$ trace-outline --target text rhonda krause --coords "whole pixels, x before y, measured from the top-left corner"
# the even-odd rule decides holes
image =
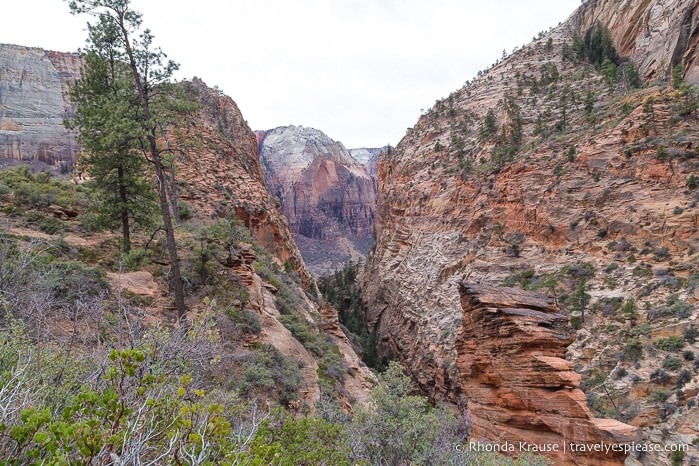
[[[501,452],[506,453],[529,452],[536,453],[559,452],[570,452],[583,454],[588,453],[604,453],[606,454],[622,452],[626,454],[633,452],[640,452],[663,451],[668,452],[681,451],[685,452],[689,450],[689,444],[676,444],[664,445],[649,443],[577,443],[573,442],[557,443],[546,443],[540,444],[524,442],[510,442],[506,441],[501,443],[491,443],[469,442],[465,448],[454,448],[458,451],[479,452]]]

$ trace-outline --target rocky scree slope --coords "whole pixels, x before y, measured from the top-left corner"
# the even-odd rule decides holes
[[[373,230],[376,201],[376,182],[361,163],[355,160],[342,144],[331,139],[320,130],[298,126],[288,126],[258,133],[260,159],[265,173],[265,181],[269,191],[280,201],[280,209],[288,220],[309,269],[318,275],[333,271],[349,260],[357,261],[364,258],[373,240]]]
[[[697,4],[690,1],[587,1],[565,22],[491,67],[424,114],[394,150],[378,158],[377,245],[362,278],[367,324],[377,331],[382,351],[401,360],[420,387],[434,399],[460,403],[464,401],[464,375],[472,369],[458,357],[457,336],[467,328],[458,292],[461,280],[536,288],[551,294],[580,330],[568,353],[595,414],[643,427],[644,439],[660,443],[691,443],[696,437],[696,367],[693,363],[697,264],[696,182],[699,121],[690,101],[697,95],[669,87],[667,81],[678,63],[685,67],[684,83],[696,85]],[[607,29],[622,59],[614,68],[607,63],[594,66],[575,52],[593,33],[596,22]],[[650,464],[670,464],[669,454],[657,453],[635,460]],[[646,86],[633,88],[631,62],[635,63]],[[533,429],[534,418],[520,420],[526,429]]]

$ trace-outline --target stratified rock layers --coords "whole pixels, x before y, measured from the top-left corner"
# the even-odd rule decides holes
[[[542,277],[556,277],[567,268],[590,263],[595,270],[604,271],[611,262],[622,272],[617,282],[599,272],[590,291],[594,300],[613,296],[623,300],[636,296],[649,280],[635,273],[637,253],[646,249],[645,257],[661,269],[672,265],[653,258],[653,251],[672,251],[669,258],[688,257],[698,243],[695,192],[686,188],[694,178],[697,119],[681,116],[673,90],[651,85],[639,90],[612,88],[591,64],[569,57],[578,38],[585,36],[598,19],[608,29],[622,58],[633,60],[644,78],[667,77],[672,65],[680,62],[687,67],[686,82],[696,84],[695,65],[697,3],[687,0],[586,1],[570,19],[494,65],[422,115],[395,149],[378,157],[377,172],[379,191],[376,221],[377,243],[361,278],[367,325],[377,334],[380,353],[399,359],[420,389],[434,400],[459,404],[465,392],[463,373],[474,370],[459,362],[457,335],[464,324],[459,289],[463,279],[496,285],[531,272]],[[499,421],[503,429],[513,429],[526,420],[536,434],[541,421],[521,419],[520,414]],[[614,242],[636,245],[638,252],[617,253]],[[592,119],[587,117],[581,101],[590,98]],[[567,106],[571,94],[579,96],[580,107]],[[489,137],[488,122],[494,115],[496,131]],[[659,457],[648,456],[647,464],[658,464]],[[528,366],[513,369],[524,374]]]
[[[79,148],[73,136],[63,125],[63,120],[72,116],[72,107],[67,95],[68,85],[80,72],[81,60],[77,55],[11,45],[0,44],[0,159],[41,162],[57,168],[70,167],[75,164]]]
[[[468,399],[468,411],[473,423],[473,438],[485,438],[502,444],[507,441],[515,446],[515,453],[525,445],[540,449],[550,449],[546,454],[560,463],[595,465],[624,464],[624,451],[612,451],[610,447],[639,439],[636,428],[614,420],[593,418],[587,406],[585,394],[579,389],[580,375],[574,372],[571,363],[564,359],[567,346],[573,341],[574,333],[568,324],[568,319],[560,313],[548,296],[511,288],[493,287],[464,282],[460,286],[463,323],[455,342],[461,389]],[[609,445],[610,451],[577,452],[572,444]]]
[[[358,161],[354,159],[341,143],[334,141],[317,129],[293,126],[257,133],[260,144],[260,158],[265,171],[265,181],[270,192],[280,200],[281,210],[288,220],[309,269],[318,274],[336,269],[349,259],[357,260],[366,254],[373,239],[373,230],[377,197],[375,180]]]

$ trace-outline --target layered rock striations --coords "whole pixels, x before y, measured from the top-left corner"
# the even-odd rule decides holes
[[[631,1],[609,0],[586,1],[569,20],[569,24],[579,35],[584,36],[598,22],[607,26],[611,32],[616,47],[621,56],[627,57],[638,64],[641,75],[646,79],[667,79],[676,65],[683,64],[687,69],[687,79],[699,82],[699,10],[699,6],[695,1],[689,0],[660,1],[656,0]]]
[[[699,246],[695,173],[699,123],[692,113],[682,109],[687,100],[664,82],[649,81],[642,89],[634,89],[622,77],[616,81],[570,52],[599,19],[615,40],[623,35],[618,28],[630,21],[623,12],[642,12],[653,26],[658,10],[666,13],[664,30],[638,28],[628,44],[644,43],[645,50],[656,51],[686,33],[676,16],[685,17],[691,1],[587,1],[570,19],[491,67],[425,113],[394,150],[380,155],[377,166],[379,193],[376,252],[368,259],[362,282],[367,324],[378,333],[380,349],[400,360],[423,391],[434,399],[460,403],[466,397],[463,386],[472,368],[460,355],[458,334],[465,321],[459,293],[462,278],[486,284],[520,283],[524,286],[537,286],[556,296],[583,326],[568,352],[582,374],[606,381],[615,367],[625,369],[608,397],[601,383],[587,385],[598,405],[638,425],[655,410],[659,424],[684,434],[673,439],[686,441],[685,432],[698,433],[684,414],[697,410],[673,395],[668,399],[680,408],[670,412],[637,394],[669,389],[649,380],[663,358],[644,353],[637,368],[633,360],[623,358],[629,345],[651,345],[659,340],[662,328],[671,323],[680,333],[695,326],[693,287],[678,284],[695,273],[693,254]],[[643,60],[637,65],[642,75],[655,78],[667,74],[673,52],[662,58],[651,53],[640,55],[615,42],[622,57],[619,69],[624,70],[623,60]],[[663,315],[660,311],[672,294],[689,305],[687,313]],[[611,301],[638,303],[638,316],[626,317],[619,310],[606,310]],[[681,53],[688,83],[696,85],[691,47]],[[576,290],[569,282],[582,288],[584,316],[574,309],[582,307],[569,296]],[[650,464],[668,459],[651,453],[643,460]],[[651,384],[641,392],[633,388],[638,379]],[[666,442],[645,430],[647,440]],[[648,324],[639,334],[633,325]],[[502,420],[503,425],[519,422],[514,418]],[[494,429],[484,433],[495,441]]]
[[[294,271],[298,272],[306,286],[314,287],[286,220],[274,203],[273,199],[265,187],[262,169],[257,154],[257,142],[255,134],[251,131],[234,101],[230,98],[208,87],[196,77],[191,83],[201,103],[201,108],[196,118],[192,119],[189,129],[192,138],[197,140],[198,144],[183,144],[177,167],[182,181],[178,191],[179,197],[195,206],[203,215],[214,218],[232,213],[250,229],[259,244],[263,246],[283,263],[288,261]]]
[[[27,162],[38,162],[56,168],[70,168],[75,164],[79,148],[74,137],[63,125],[63,120],[72,116],[72,107],[67,96],[68,84],[80,73],[81,61],[77,55],[50,51],[13,45],[0,44],[0,159],[9,159]]]
[[[579,452],[577,446],[571,447],[570,443],[594,445],[622,446],[641,439],[636,428],[611,419],[595,419],[588,409],[585,394],[579,389],[580,375],[573,371],[573,364],[565,359],[566,348],[574,341],[574,332],[568,324],[568,318],[557,309],[552,298],[519,289],[495,287],[463,282],[460,286],[463,324],[456,337],[457,365],[463,369],[459,372],[461,389],[468,400],[468,413],[473,423],[472,438],[496,439],[500,445],[507,443],[515,445],[517,450],[528,448],[542,450],[548,449],[549,456],[556,459],[556,464],[575,464],[600,465],[624,464],[624,451],[600,452]]]
[[[265,181],[270,192],[278,199],[310,270],[318,274],[334,270],[350,259],[356,261],[364,257],[373,241],[373,230],[376,201],[376,186],[374,180],[360,163],[354,159],[341,143],[334,141],[320,131],[312,128],[290,126],[259,133],[260,149],[260,159],[265,171]]]

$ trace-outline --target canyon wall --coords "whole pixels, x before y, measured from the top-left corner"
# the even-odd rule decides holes
[[[597,412],[643,427],[646,441],[690,443],[696,433],[694,401],[684,404],[696,391],[696,377],[679,376],[682,369],[693,375],[693,364],[683,364],[660,382],[654,373],[672,353],[661,349],[667,335],[680,335],[695,328],[695,251],[699,250],[696,182],[699,123],[687,97],[661,80],[677,60],[686,66],[685,82],[698,85],[694,60],[696,5],[689,0],[586,1],[568,20],[487,69],[425,113],[394,150],[378,157],[377,245],[362,278],[367,324],[377,332],[381,351],[400,360],[426,395],[462,406],[467,403],[466,383],[473,368],[460,354],[465,319],[459,292],[462,281],[537,288],[556,297],[563,314],[580,327],[566,354],[583,378],[582,385]],[[605,70],[575,56],[575,46],[598,21],[608,29],[623,60]],[[646,86],[636,89],[628,80],[633,59]],[[669,453],[635,458],[648,464],[669,464]],[[536,417],[523,416],[517,421],[519,429],[538,431]],[[648,27],[625,28],[638,22],[626,14],[644,18]],[[667,303],[681,300],[684,311],[676,314]],[[657,436],[649,426],[666,428],[670,436]],[[689,336],[682,344],[691,352],[697,348]],[[637,359],[628,356],[634,347],[642,348]],[[676,381],[684,389],[676,394],[670,389]],[[497,429],[482,431],[493,441]]]
[[[200,109],[158,143],[168,147],[174,158],[175,188],[181,212],[187,211],[197,224],[192,229],[217,218],[232,217],[241,221],[250,231],[255,241],[273,256],[279,275],[285,270],[297,274],[303,289],[294,283],[286,284],[286,300],[294,303],[295,308],[283,311],[299,313],[312,332],[330,334],[349,373],[342,374],[338,396],[346,410],[352,410],[350,400],[361,402],[367,399],[374,377],[361,362],[337,323],[336,311],[328,306],[322,308],[308,297],[318,294],[316,285],[307,269],[285,218],[266,189],[259,159],[256,135],[251,131],[235,102],[199,79],[181,82],[184,92],[199,101]],[[4,164],[31,163],[38,169],[71,170],[80,156],[80,148],[62,124],[74,112],[67,95],[69,84],[79,75],[81,62],[77,55],[16,46],[0,45],[0,159]],[[241,243],[231,248],[227,259],[219,258],[226,266],[219,278],[235,286],[245,286],[248,302],[238,304],[256,315],[262,327],[255,343],[269,344],[303,366],[304,386],[300,394],[304,403],[312,409],[321,396],[319,377],[317,373],[319,357],[305,348],[281,322],[276,288],[255,267],[259,254],[248,244]],[[178,230],[182,262],[192,253],[190,225],[183,223]],[[200,309],[202,305],[195,296],[190,296],[187,303],[193,309]],[[232,340],[231,345],[246,343]]]
[[[587,0],[573,15],[568,22],[576,33],[583,37],[597,21],[607,26],[611,32],[614,43],[620,55],[637,63],[641,74],[647,80],[670,78],[674,66],[681,64],[687,67],[687,79],[695,82],[699,80],[699,49],[699,4],[690,0]]]
[[[340,267],[349,260],[357,261],[363,259],[372,243],[376,201],[376,181],[358,161],[354,159],[341,143],[334,141],[317,129],[293,126],[289,126],[258,133],[260,159],[265,171],[265,179],[268,189],[280,202],[280,209],[288,220],[309,269],[318,275],[332,271]]]
[[[72,116],[72,108],[67,95],[68,85],[80,72],[81,61],[77,55],[4,44],[0,44],[0,158],[28,162],[60,169],[70,169],[76,162],[79,149],[74,137],[63,125],[63,120]]]

